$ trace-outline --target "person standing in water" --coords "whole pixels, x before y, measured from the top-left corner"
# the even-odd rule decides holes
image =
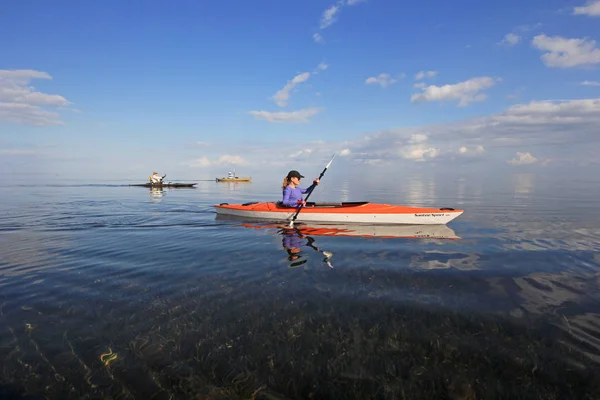
[[[315,186],[319,184],[319,179],[317,178],[313,181],[312,185],[307,188],[301,188],[299,186],[301,179],[305,177],[295,170],[291,170],[284,179],[282,186],[283,194],[282,205],[290,207],[296,207],[305,206],[306,202],[302,199],[302,194],[312,191]]]

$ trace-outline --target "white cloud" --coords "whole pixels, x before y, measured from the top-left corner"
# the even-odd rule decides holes
[[[247,165],[248,163],[245,159],[237,155],[232,155],[226,154],[218,157],[215,161],[211,161],[208,157],[204,156],[200,158],[191,161],[186,164],[188,167],[195,168],[215,166],[224,165]]]
[[[343,7],[348,6],[353,6],[364,2],[367,0],[339,0],[333,5],[328,8],[322,13],[320,21],[320,30],[324,29],[330,26],[336,22],[339,14]],[[322,36],[317,33],[313,35],[313,40],[318,43],[324,43]]]
[[[415,76],[415,80],[420,80],[426,78],[430,78],[434,77],[439,73],[436,71],[419,71]]]
[[[587,86],[600,86],[600,82],[594,81],[584,81],[580,83],[580,85]]]
[[[272,96],[272,98],[278,106],[283,107],[287,106],[290,96],[292,90],[299,84],[305,82],[313,75],[317,75],[318,73],[327,69],[328,65],[322,62],[317,65],[317,66],[312,73],[308,72],[301,73],[297,75],[286,83],[286,85]]]
[[[562,152],[567,149],[573,149],[579,145],[590,151],[600,146],[600,137],[597,132],[600,125],[600,98],[563,101],[543,101],[514,105],[501,113],[465,120],[460,122],[439,124],[413,128],[404,128],[381,131],[369,134],[358,140],[339,144],[350,150],[350,159],[358,162],[372,164],[384,164],[402,159],[426,161],[431,160],[452,160],[458,155],[460,159],[468,157],[477,159],[484,155],[486,160],[494,159],[502,163],[509,157],[508,150],[515,148],[549,149]],[[549,159],[537,157],[539,164],[545,164]],[[578,151],[576,162],[583,161]],[[455,143],[460,143],[458,150]]]
[[[328,8],[323,12],[320,23],[320,29],[324,29],[333,24],[336,20],[336,16],[339,12],[340,11],[342,6],[343,6],[343,2],[340,2]]]
[[[440,154],[440,150],[436,148],[431,147],[427,147],[423,145],[413,145],[401,149],[399,153],[403,158],[415,161],[424,161],[428,158],[435,158]]]
[[[598,0],[592,1],[594,0],[588,2],[586,6],[582,6],[576,7],[575,6],[573,14],[577,15],[600,16],[600,0]]]
[[[61,108],[68,107],[71,103],[62,96],[58,95],[52,95],[35,91],[33,87],[28,85],[32,79],[52,79],[50,75],[44,72],[32,70],[0,70],[0,121],[9,122],[19,124],[42,126],[49,125],[60,125],[59,113],[49,111],[44,108]]]
[[[38,71],[34,70],[0,70],[0,77],[12,80],[14,82],[20,85],[28,84],[32,79],[53,79],[50,75],[45,72]]]
[[[196,143],[195,141],[195,146],[198,147],[206,147],[210,146],[210,143],[208,142],[201,141],[197,141]]]
[[[464,146],[460,147],[458,151],[460,155],[480,155],[486,152],[482,145],[477,145],[475,146],[470,146],[472,147]]]
[[[413,86],[414,88],[421,89],[426,87],[427,85],[427,84],[423,82],[418,82],[420,83],[415,83]]]
[[[304,82],[309,79],[311,74],[309,72],[305,72],[295,76],[292,80],[288,81],[287,84],[272,97],[278,106],[282,107],[287,106],[290,95],[290,91],[300,83]]]
[[[249,114],[253,115],[256,119],[265,120],[272,123],[308,123],[310,118],[323,110],[316,108],[308,108],[300,110],[289,112],[280,112],[258,111],[250,111]]]
[[[502,45],[513,46],[517,44],[521,40],[520,36],[514,33],[509,33],[504,36],[504,39],[497,43],[498,45]]]
[[[39,107],[26,104],[0,102],[0,121],[18,124],[39,126],[56,125],[61,125],[64,123],[59,120],[59,113],[47,111]]]
[[[308,143],[287,153],[273,152],[273,149],[289,148],[289,138],[280,138],[278,142],[261,145],[249,144],[233,149],[228,145],[223,153],[231,152],[242,155],[252,165],[258,166],[277,165],[287,168],[289,153],[302,149],[313,149],[309,159],[330,157],[331,153],[344,154],[343,160],[348,166],[359,163],[372,166],[403,166],[419,169],[440,168],[449,169],[454,162],[476,170],[485,163],[485,168],[509,168],[507,161],[515,157],[516,152],[529,152],[539,160],[535,167],[544,165],[552,160],[552,165],[564,167],[598,164],[597,156],[600,152],[600,136],[597,131],[600,124],[600,98],[559,101],[537,101],[514,105],[499,113],[457,121],[371,132],[355,139],[327,140],[322,143]]]
[[[227,165],[243,165],[247,164],[246,160],[244,160],[241,156],[235,155],[229,155],[227,154],[219,157],[217,162],[218,164]]]
[[[423,92],[411,95],[411,102],[445,101],[448,100],[459,100],[459,106],[465,106],[473,102],[483,101],[487,98],[486,94],[479,92],[493,86],[498,81],[490,77],[477,77],[456,84],[440,86],[431,85],[427,87],[422,88]]]
[[[557,68],[567,68],[581,66],[590,66],[600,63],[600,49],[596,48],[596,42],[587,38],[577,39],[569,39],[558,36],[553,37],[549,37],[544,34],[541,34],[534,37],[532,41],[533,46],[542,51],[547,51],[540,57],[546,66]]]
[[[212,165],[212,164],[209,159],[205,156],[204,156],[200,158],[192,161],[188,163],[188,166],[193,168],[198,167],[207,167]]]
[[[346,149],[341,150],[338,154],[343,157],[348,156],[352,153],[350,149],[346,148]]]
[[[414,133],[416,134],[412,134],[409,140],[409,143],[419,143],[426,142],[428,138],[429,137],[425,134],[419,133]]]
[[[600,119],[600,99],[584,99],[580,100],[575,100],[555,102],[549,101],[532,102],[528,104],[521,104],[510,107],[506,112],[490,117],[494,123],[519,124],[523,126],[538,126],[554,124],[572,124],[585,123],[589,118]]]
[[[517,152],[516,157],[508,161],[506,161],[510,164],[515,166],[522,165],[534,164],[538,162],[538,159],[528,152],[525,153],[521,152]]]
[[[328,65],[324,63],[319,63],[317,67],[313,73],[313,74],[317,74],[321,71],[323,71],[327,69],[328,67]]]
[[[307,159],[313,152],[313,150],[311,149],[302,149],[304,150],[300,150],[294,153],[289,155],[288,158],[292,159],[297,160]]]
[[[383,88],[384,88],[399,81],[395,78],[391,78],[389,74],[385,73],[381,73],[379,76],[375,77],[370,77],[365,80],[365,84],[379,84]]]

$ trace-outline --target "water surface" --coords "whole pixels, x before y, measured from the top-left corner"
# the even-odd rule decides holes
[[[492,181],[414,176],[395,188],[372,181],[340,180],[320,185],[313,200],[369,201],[401,204],[463,208],[465,213],[442,230],[399,228],[396,238],[345,235],[323,236],[318,231],[286,230],[276,224],[216,219],[213,204],[277,199],[278,192],[271,182],[235,183],[199,182],[196,189],[152,190],[114,182],[45,184],[36,186],[14,185],[5,188],[0,225],[0,398],[66,399],[95,398],[134,399],[249,398],[266,399],[346,398],[350,399],[445,398],[598,398],[600,373],[600,214],[596,210],[599,182],[565,181],[532,174],[516,174]]]

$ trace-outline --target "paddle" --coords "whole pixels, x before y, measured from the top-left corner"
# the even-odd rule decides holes
[[[293,227],[294,222],[299,214],[303,207],[303,205],[301,205],[298,209],[297,211],[292,218],[290,222],[289,227]],[[321,179],[332,162],[335,156],[335,152],[331,159],[329,162],[325,167],[317,179],[321,180]],[[305,201],[307,201],[316,186],[315,184],[310,190],[307,195]]]
[[[307,240],[307,245],[315,250],[315,251],[320,252],[326,257],[323,260],[329,267],[333,269],[333,265],[331,264],[330,260],[333,255],[333,253],[326,251],[322,250],[314,245],[313,242],[315,241],[312,237],[308,236],[305,237],[309,238]]]

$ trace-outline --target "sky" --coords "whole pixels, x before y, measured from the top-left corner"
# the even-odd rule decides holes
[[[600,0],[508,0],[500,2],[430,0],[412,1],[382,0],[283,0],[75,1],[4,0],[0,20],[0,168],[10,177],[46,176],[50,179],[145,180],[154,171],[179,179],[213,179],[235,169],[238,176],[284,176],[290,168],[317,175],[335,152],[337,174],[436,171],[454,171],[470,176],[517,171],[572,174],[600,172]]]

